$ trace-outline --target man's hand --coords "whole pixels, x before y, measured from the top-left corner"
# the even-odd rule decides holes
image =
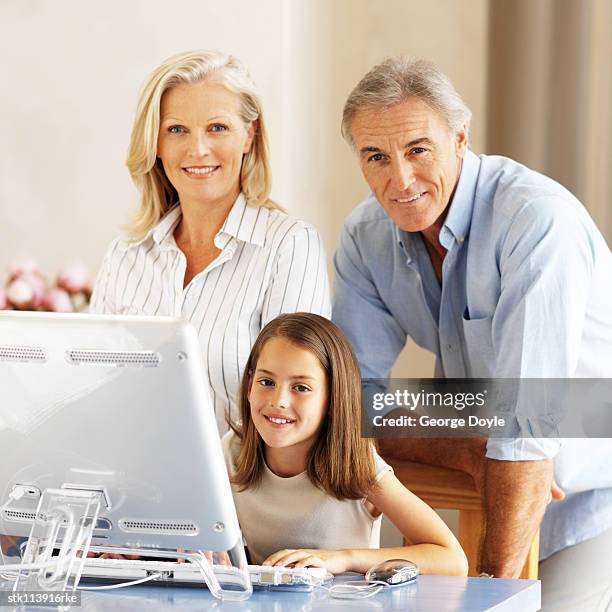
[[[557,484],[553,479],[552,483],[551,488],[549,503],[553,500],[557,501],[561,501],[565,499],[565,493]]]

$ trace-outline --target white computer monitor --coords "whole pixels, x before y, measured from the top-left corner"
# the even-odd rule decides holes
[[[242,550],[242,538],[229,484],[197,335],[190,324],[175,318],[12,312],[0,312],[0,507],[0,533],[28,537],[42,492],[47,489],[100,490],[101,507],[91,543],[134,548],[228,551]],[[7,504],[12,490],[27,485],[28,493]]]

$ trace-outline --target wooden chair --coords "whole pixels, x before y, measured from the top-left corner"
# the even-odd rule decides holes
[[[476,489],[472,477],[461,471],[427,465],[414,462],[387,460],[392,466],[398,479],[409,489],[432,507],[438,509],[459,509],[459,531],[458,538],[468,558],[470,576],[477,576],[478,557],[484,533],[484,508],[479,494]],[[524,566],[520,578],[537,580],[538,569],[539,530],[532,543]]]

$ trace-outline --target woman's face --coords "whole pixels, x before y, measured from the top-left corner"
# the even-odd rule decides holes
[[[166,175],[178,193],[182,205],[210,205],[231,206],[240,192],[240,177],[243,155],[249,151],[254,135],[253,122],[246,128],[239,114],[240,106],[239,97],[221,85],[213,82],[201,81],[193,84],[181,84],[165,92],[161,100],[160,125],[157,147],[157,156],[161,159]]]

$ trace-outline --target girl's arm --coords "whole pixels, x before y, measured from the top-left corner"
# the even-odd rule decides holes
[[[392,547],[373,549],[344,549],[340,550],[314,549],[288,550],[279,551],[266,559],[262,565],[293,565],[297,567],[317,566],[326,568],[334,574],[349,571],[364,573],[373,566],[383,561],[395,558],[406,559],[415,563],[422,574],[459,575],[467,576],[468,564],[466,556],[454,535],[438,515],[424,502],[403,486],[393,473],[389,472],[380,479],[367,499],[375,507],[374,514],[379,511],[386,515],[400,531],[409,545],[400,547]]]

